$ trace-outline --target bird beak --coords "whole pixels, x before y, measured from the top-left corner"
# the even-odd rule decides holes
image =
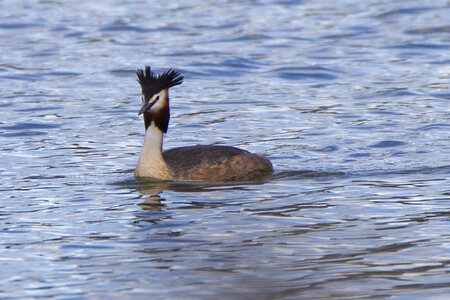
[[[138,114],[138,115],[142,115],[141,114],[148,111],[156,102],[157,101],[149,102],[151,101],[144,103],[141,108]]]

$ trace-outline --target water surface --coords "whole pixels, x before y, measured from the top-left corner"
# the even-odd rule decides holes
[[[53,298],[231,299],[426,298],[445,299],[450,292],[449,202],[450,198],[449,7],[446,1],[261,1],[221,1],[214,5],[190,1],[148,4],[144,1],[57,1],[3,1],[0,5],[0,194],[0,299]],[[150,63],[157,72],[173,66],[185,75],[185,83],[171,90],[172,119],[164,147],[204,144],[232,145],[267,154],[277,171],[264,181],[226,184],[208,183],[135,181],[132,174],[143,141],[144,127],[138,115],[140,97],[134,71]]]

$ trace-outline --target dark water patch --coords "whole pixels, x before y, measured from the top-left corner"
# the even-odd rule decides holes
[[[397,157],[405,155],[409,154],[408,153],[403,151],[397,151],[399,152],[395,152],[391,154],[391,157]]]
[[[373,154],[369,153],[364,153],[365,152],[361,153],[352,153],[347,156],[357,158],[360,157],[369,157]]]
[[[225,66],[231,67],[242,68],[251,68],[256,69],[261,67],[262,63],[257,61],[240,57],[236,57],[234,58],[229,58],[224,60],[221,64]]]
[[[328,146],[314,150],[314,151],[319,152],[333,152],[339,150],[339,147],[338,147],[334,145],[329,145],[331,146]]]
[[[426,6],[428,7],[420,7],[400,8],[391,10],[387,10],[386,12],[381,13],[374,16],[375,18],[379,18],[394,17],[398,15],[402,15],[406,14],[409,15],[416,14],[420,14],[430,10],[437,9],[434,7]]]
[[[311,72],[311,73],[291,72],[280,72],[278,75],[280,78],[290,80],[299,80],[312,79],[333,80],[337,79],[337,76],[325,73]]]
[[[273,3],[275,3],[288,6],[295,6],[304,4],[306,2],[303,0],[279,0],[275,2]],[[264,2],[258,3],[260,2],[251,2],[248,4],[256,6],[264,6],[265,4]]]
[[[385,140],[371,145],[368,147],[377,148],[385,148],[402,146],[408,144],[405,142],[401,141],[389,140]]]
[[[143,33],[151,31],[151,30],[136,26],[121,24],[119,25],[112,25],[104,26],[99,29],[99,31],[106,32],[126,31],[131,31],[136,32]]]
[[[1,29],[8,30],[17,30],[29,28],[38,27],[42,27],[45,25],[42,23],[22,23],[19,22],[15,23],[0,23],[0,31]]]
[[[57,179],[61,179],[65,178],[65,176],[59,175],[52,176],[42,175],[31,175],[33,176],[28,176],[23,178],[27,180],[33,179],[31,180],[42,180]]]
[[[446,99],[450,99],[450,93],[431,93],[433,94],[429,94],[432,96],[438,98]]]
[[[420,298],[429,296],[433,290],[441,290],[442,295],[447,294],[448,296],[450,281],[445,281],[441,283],[434,283],[412,284],[398,284],[393,287],[394,290],[399,290],[406,291],[408,290],[418,294]],[[446,263],[448,264],[439,265],[432,268],[433,269],[442,269],[450,264],[450,263]],[[424,268],[413,268],[412,273],[420,272],[424,272]],[[425,293],[426,289],[430,291],[429,293]],[[441,298],[438,295],[437,298]],[[419,292],[422,291],[422,293]]]
[[[358,36],[364,34],[363,32],[356,32],[352,33],[348,33],[334,34],[325,35],[320,37],[320,39],[337,39],[352,38],[356,36]]]
[[[383,47],[383,48],[390,49],[400,49],[417,50],[421,50],[425,49],[432,50],[436,50],[449,49],[450,45],[446,44],[441,44],[421,43],[403,43],[405,44],[400,44],[388,46]]]
[[[77,38],[85,36],[86,34],[85,32],[77,31],[73,31],[75,32],[71,32],[64,35],[65,38]],[[96,40],[99,41],[101,40]]]
[[[49,70],[48,68],[34,67],[25,67],[9,64],[0,64],[0,66],[5,68],[20,71],[45,71]]]
[[[60,25],[58,25],[53,27],[48,31],[53,32],[62,32],[70,30],[71,29],[66,26]]]
[[[365,32],[363,33],[372,32],[376,32],[373,27],[369,26],[359,25],[352,25],[350,26],[349,26],[344,27],[348,30],[350,30],[358,32]]]
[[[48,47],[50,48],[43,49],[39,51],[35,51],[31,52],[30,53],[25,55],[25,57],[30,57],[34,58],[39,57],[39,58],[43,57],[47,57],[49,56],[54,57],[59,55],[61,50],[62,49],[52,47]]]
[[[253,209],[245,209],[244,211],[252,214],[253,215],[265,216],[280,217],[291,217],[293,213],[303,210],[312,209],[324,209],[329,208],[334,206],[330,204],[325,202],[321,203],[299,203],[287,205],[277,205],[273,207]],[[291,230],[288,232],[284,232],[284,234],[295,235],[304,234],[311,231],[312,228],[305,229],[301,229]],[[318,229],[321,225],[316,225],[314,229]],[[326,227],[330,226],[329,222]]]
[[[114,248],[112,246],[102,245],[86,245],[88,244],[83,245],[75,244],[71,244],[70,242],[66,242],[60,247],[63,249],[99,249],[97,250],[104,249],[110,249]]]
[[[280,78],[290,80],[309,80],[307,79],[333,80],[337,79],[336,73],[342,73],[342,71],[328,68],[320,67],[282,67],[284,68],[279,68],[269,71],[272,72],[276,72]]]
[[[0,76],[1,79],[10,80],[30,81],[35,81],[43,79],[42,78],[42,74],[19,74],[15,75],[6,75]]]
[[[279,4],[285,6],[295,6],[300,5],[305,3],[305,1],[303,0],[277,0],[269,3]],[[257,7],[262,7],[266,8],[268,3],[264,2],[253,1],[246,3],[246,6]]]
[[[365,125],[361,125],[359,126],[351,126],[352,129],[363,130],[372,130],[377,128],[377,126],[369,126]]]
[[[129,31],[138,33],[159,32],[182,32],[186,31],[183,28],[175,26],[162,26],[155,28],[149,29],[151,28],[144,28],[142,27],[125,24],[115,24],[113,25],[109,25],[101,27],[99,30],[103,32]]]
[[[379,107],[375,107],[377,108],[372,108],[368,110],[370,113],[380,115],[389,115],[398,116],[403,114],[401,113],[400,113],[386,109],[381,108]],[[394,126],[398,123],[395,123],[391,121],[392,122],[387,122],[382,125],[386,126]]]
[[[430,241],[427,239],[419,239],[421,240],[417,240],[405,242],[394,242],[389,244],[373,247],[369,247],[360,252],[356,253],[358,257],[364,253],[369,253],[374,254],[379,253],[398,252],[407,249],[416,247],[418,245],[423,245],[424,243]]]
[[[31,129],[29,130],[36,129],[49,129],[58,128],[64,125],[62,124],[58,124],[38,123],[17,123],[15,124],[10,126],[6,126],[0,127],[0,129],[13,130],[24,130]]]
[[[308,59],[315,60],[330,60],[334,61],[335,60],[342,59],[345,57],[333,55],[318,55],[314,54],[312,55],[307,55]]]
[[[420,35],[425,34],[430,34],[439,33],[437,34],[446,33],[450,33],[450,26],[437,26],[439,27],[420,28],[418,29],[406,30],[405,33],[408,34]]]
[[[251,42],[257,40],[262,40],[271,39],[271,36],[264,34],[249,34],[247,35],[243,35],[236,38],[234,38],[226,40],[226,41],[230,42],[239,41],[247,41]]]
[[[136,71],[137,70],[131,69],[115,69],[108,71],[114,76],[122,78],[128,78],[131,76],[136,76],[134,75]]]
[[[47,135],[48,133],[49,132],[35,131],[29,131],[17,132],[18,131],[11,133],[6,133],[0,134],[0,136],[5,137],[25,137],[43,135]]]
[[[405,88],[394,88],[396,89],[392,89],[385,91],[383,91],[376,93],[377,96],[390,97],[409,96],[416,95],[418,94],[409,91]]]
[[[160,26],[153,29],[154,31],[163,32],[183,32],[186,30],[181,27],[175,26]]]
[[[44,76],[57,76],[72,77],[81,75],[82,74],[78,72],[60,71],[57,71],[53,72],[43,73]]]
[[[55,124],[33,123],[17,123],[10,126],[4,126],[0,127],[0,129],[7,131],[14,131],[12,132],[8,132],[0,134],[0,136],[7,137],[24,137],[28,136],[45,135],[49,132],[39,131],[35,129],[51,129],[60,128],[64,124]]]
[[[442,123],[434,123],[436,124],[431,124],[419,127],[414,130],[421,131],[426,131],[438,129],[445,129],[450,128],[450,124]]]
[[[418,94],[413,92],[412,92],[407,89],[408,88],[391,88],[387,90],[384,90],[378,91],[374,93],[366,93],[366,94],[362,96],[356,97],[356,99],[367,99],[383,97],[398,97],[411,96],[415,96]]]
[[[441,58],[437,58],[437,57],[433,60],[428,62],[429,64],[434,65],[440,65],[438,66],[450,64],[450,59]]]
[[[222,44],[231,43],[229,44],[236,43],[247,43],[245,42],[251,43],[255,43],[259,41],[262,41],[267,40],[273,38],[269,36],[261,34],[255,34],[251,35],[244,35],[236,37],[230,38],[221,38],[215,39],[199,42],[199,44],[215,44],[219,43]],[[284,46],[289,47],[288,45],[284,45]]]
[[[10,107],[14,105],[11,103],[0,103],[0,107]]]
[[[239,27],[239,29],[242,24],[241,22],[234,22],[231,20],[222,19],[220,23],[216,24],[196,24],[192,26],[192,28],[202,30],[209,29],[207,30],[224,29],[229,29]]]

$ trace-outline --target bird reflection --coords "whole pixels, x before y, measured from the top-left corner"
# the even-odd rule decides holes
[[[237,185],[233,182],[227,183],[210,182],[200,181],[157,181],[143,178],[139,178],[135,181],[137,184],[137,189],[142,195],[143,202],[139,204],[143,211],[160,211],[166,209],[166,199],[160,196],[164,190],[168,190],[185,193],[208,192],[220,191],[224,189],[231,190],[229,189],[239,190],[243,190],[248,183],[246,182],[242,182]],[[260,182],[251,182],[252,185],[265,183],[262,181]]]
[[[144,202],[138,204],[143,211],[160,211],[164,209],[165,205],[165,199],[159,195],[164,191],[164,190],[168,188],[168,182],[160,181],[137,180],[137,189],[143,196]]]

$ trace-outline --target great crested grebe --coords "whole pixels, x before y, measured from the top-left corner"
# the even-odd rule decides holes
[[[163,134],[167,132],[170,118],[169,97],[168,89],[182,83],[183,79],[179,72],[170,69],[158,75],[153,74],[150,66],[146,66],[144,70],[140,69],[136,72],[141,89],[142,106],[138,114],[143,114],[145,129],[145,140],[134,175],[136,177],[147,177],[165,180],[196,180],[219,181],[234,181],[253,180],[274,172],[271,162],[261,154],[253,154],[245,150],[228,146],[201,145],[175,148],[162,152]]]

